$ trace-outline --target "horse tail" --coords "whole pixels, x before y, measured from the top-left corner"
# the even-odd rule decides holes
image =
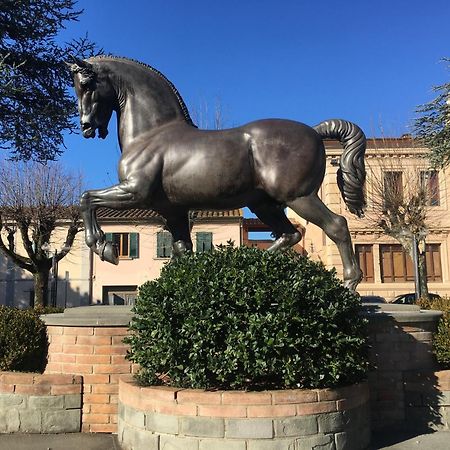
[[[342,197],[348,208],[351,212],[359,217],[364,216],[364,209],[366,205],[364,191],[364,186],[366,175],[364,160],[366,145],[366,138],[363,132],[358,126],[351,122],[338,119],[325,120],[312,128],[323,138],[339,139],[340,142],[344,149],[340,159],[340,167],[337,172],[337,181]]]

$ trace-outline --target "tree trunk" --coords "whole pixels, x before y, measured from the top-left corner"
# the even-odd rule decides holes
[[[425,252],[420,252],[419,250],[418,255],[418,266],[419,270],[420,290],[420,297],[428,299],[429,297],[428,287],[427,280],[426,259],[426,255]]]
[[[49,271],[44,270],[33,274],[34,282],[34,307],[43,306],[41,307],[48,306],[48,291],[49,275]]]

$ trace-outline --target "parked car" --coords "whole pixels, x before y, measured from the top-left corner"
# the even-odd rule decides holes
[[[375,295],[362,295],[364,296],[360,296],[362,304],[363,303],[369,303],[378,304],[387,303],[385,299],[383,297]]]
[[[405,293],[407,294],[403,294],[396,296],[392,303],[397,304],[406,304],[410,305],[416,303],[416,294],[414,293]],[[432,300],[436,300],[441,298],[441,296],[437,294],[431,293],[429,293],[430,299]]]

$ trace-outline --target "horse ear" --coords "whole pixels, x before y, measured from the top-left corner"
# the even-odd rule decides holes
[[[77,73],[81,74],[82,78],[81,83],[83,84],[87,84],[91,81],[95,79],[96,75],[93,65],[86,61],[76,57],[73,55],[69,55],[74,62],[64,62],[69,68],[73,74]]]

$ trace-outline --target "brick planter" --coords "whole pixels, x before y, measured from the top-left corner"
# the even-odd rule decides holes
[[[0,372],[0,433],[56,433],[79,432],[81,428],[81,377],[70,375],[51,375],[27,373]]]
[[[48,361],[45,373],[54,374],[58,373],[82,375],[83,385],[82,432],[117,432],[117,420],[118,380],[121,375],[133,373],[135,366],[125,358],[128,347],[122,341],[128,330],[128,324],[131,316],[130,307],[92,306],[87,307],[68,309],[62,314],[55,314],[43,316],[46,323],[49,340]]]
[[[119,385],[119,441],[125,450],[176,448],[205,450],[214,449],[247,450],[285,448],[311,449],[317,446],[324,450],[356,449],[367,449],[370,439],[369,406],[368,385],[364,383],[338,389],[268,391],[254,392],[232,391],[208,391],[159,387],[139,387],[130,376],[121,378]]]

